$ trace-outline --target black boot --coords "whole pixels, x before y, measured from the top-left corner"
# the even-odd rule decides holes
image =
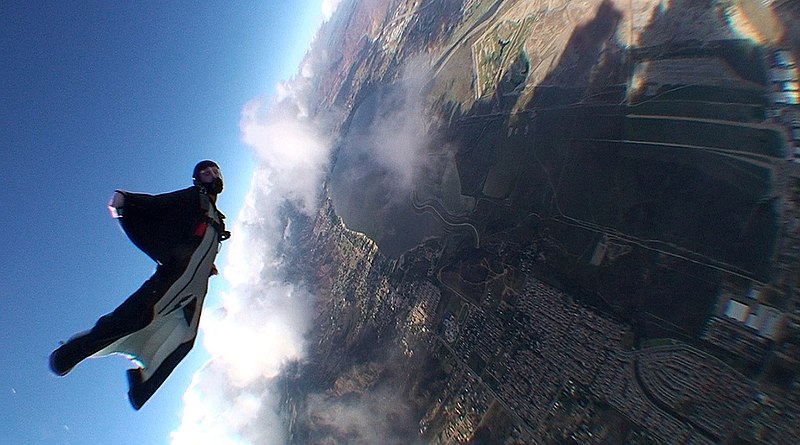
[[[82,335],[72,338],[51,353],[49,360],[49,365],[52,372],[59,376],[63,376],[70,372],[78,363],[89,356],[93,353],[87,344],[87,337]]]

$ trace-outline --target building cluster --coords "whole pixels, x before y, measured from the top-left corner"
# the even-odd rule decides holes
[[[685,419],[699,430],[706,432],[717,438],[725,437],[728,432],[732,430],[738,419],[757,395],[750,380],[716,359],[698,350],[679,343],[656,346],[640,350],[636,359],[639,380],[653,398]]]
[[[769,53],[767,62],[768,66],[768,80],[771,88],[769,114],[772,119],[786,128],[789,135],[790,144],[789,155],[794,162],[800,163],[800,69],[795,56],[789,49],[777,49]]]
[[[766,344],[774,355],[793,364],[796,370],[800,365],[800,278],[800,197],[800,71],[797,54],[788,49],[778,48],[768,53],[766,63],[769,71],[768,78],[771,86],[770,105],[768,111],[771,121],[783,127],[788,135],[788,147],[786,155],[792,162],[788,163],[788,174],[778,170],[775,181],[775,189],[779,190],[782,206],[781,211],[780,232],[773,262],[773,278],[771,284],[785,296],[780,307],[783,313],[775,336],[767,336],[771,341]],[[732,303],[730,314],[735,318],[742,307]]]
[[[769,78],[772,88],[771,98],[773,103],[794,106],[800,105],[800,80],[798,74],[798,68],[797,61],[793,53],[787,49],[778,49],[770,53],[769,68]]]
[[[498,395],[506,400],[508,405],[517,409],[520,416],[532,427],[544,426],[541,422],[565,383],[572,380],[587,386],[604,365],[610,352],[618,350],[625,328],[609,322],[583,307],[569,301],[565,295],[557,290],[531,278],[517,301],[517,312],[509,324],[510,347],[498,345],[501,359],[492,361],[486,371],[499,381]]]
[[[637,380],[635,356],[631,354],[618,354],[612,358],[611,362],[601,370],[596,380],[592,386],[592,392],[621,413],[628,419],[643,429],[650,443],[669,444],[698,444],[711,445],[719,442],[710,439],[694,430],[689,424],[681,421],[651,401]]]
[[[725,291],[720,294],[716,309],[707,322],[701,338],[736,355],[754,363],[761,362],[766,356],[770,342],[778,338],[781,334],[785,319],[784,313],[774,308],[759,302],[759,289],[751,289],[743,293]]]
[[[412,292],[415,296],[415,300],[408,314],[406,325],[408,330],[423,333],[428,331],[433,327],[434,317],[441,295],[439,289],[429,282],[425,281],[412,283]]]
[[[318,330],[321,340],[336,338],[344,320],[351,318],[349,314],[354,310],[357,314],[354,333],[377,317],[376,311],[385,309],[385,305],[374,303],[386,299],[391,293],[388,278],[381,268],[386,264],[378,251],[378,246],[364,234],[347,229],[340,218],[336,215],[330,199],[326,199],[318,212],[312,233],[314,237],[310,244],[310,252],[309,262],[314,270],[317,290],[323,295],[325,304],[319,308],[316,317],[319,322]]]
[[[738,428],[740,436],[751,443],[764,444],[775,444],[790,443],[793,438],[800,438],[800,384],[796,383],[784,397],[774,400],[763,394],[759,396],[760,403],[752,407],[743,425]]]
[[[441,298],[441,293],[438,288],[428,281],[420,281],[411,283],[409,292],[413,297],[408,299],[409,306],[400,313],[407,313],[406,318],[399,317],[397,329],[400,334],[400,341],[404,349],[404,353],[408,356],[414,355],[413,345],[417,338],[428,335],[435,327],[435,316],[436,310]]]
[[[613,404],[612,399],[618,401],[616,408],[643,428],[651,427],[662,433],[651,437],[673,437],[665,428],[672,424],[675,430],[685,430],[683,438],[693,437],[693,429],[666,413],[654,416],[661,411],[652,404],[637,385],[633,366],[613,359],[624,355],[624,338],[630,334],[626,328],[572,301],[567,295],[530,277],[512,307],[490,293],[476,306],[465,304],[466,316],[446,316],[439,327],[439,340],[454,357],[455,367],[446,391],[436,409],[450,416],[439,443],[464,443],[458,438],[468,438],[474,433],[475,417],[483,413],[485,405],[465,404],[470,400],[484,400],[487,394],[518,421],[512,434],[524,443],[544,443],[542,438],[552,435],[550,417],[566,387],[576,385],[593,389],[595,396]],[[586,425],[592,420],[588,418],[571,425],[572,431],[556,432],[563,437],[578,434],[589,434]],[[621,398],[627,392],[605,391],[621,381],[638,397]],[[464,379],[465,374],[483,384],[457,386],[456,382]],[[611,382],[603,378],[630,371],[628,378]],[[628,414],[642,412],[641,418]],[[606,369],[615,365],[615,373]],[[529,265],[522,265],[528,273]]]
[[[498,349],[504,329],[503,325],[494,317],[479,307],[469,310],[466,320],[459,328],[460,333],[453,345],[453,349],[459,357],[470,363],[480,371],[498,354]]]
[[[454,357],[458,374],[453,376],[437,408],[453,415],[444,435],[449,438],[436,443],[463,443],[474,432],[475,418],[485,411],[485,405],[468,405],[469,400],[484,400],[487,394],[518,421],[513,434],[525,443],[545,443],[542,438],[553,436],[553,412],[562,401],[565,389],[574,386],[586,388],[593,398],[606,402],[637,427],[647,443],[678,444],[713,444],[724,440],[744,422],[744,417],[755,407],[763,408],[753,382],[720,361],[686,344],[675,341],[665,345],[646,346],[637,350],[628,350],[625,339],[631,335],[626,327],[572,301],[569,296],[533,278],[528,278],[525,288],[515,301],[514,307],[497,303],[490,294],[478,306],[464,305],[469,314],[461,317],[445,317],[439,327],[438,339]],[[562,438],[581,433],[585,443],[592,443],[588,426],[592,410],[586,409],[587,418],[571,426],[572,431],[558,431]],[[483,384],[457,386],[459,392],[452,392],[464,375]]]
[[[773,340],[777,338],[782,315],[781,311],[767,305],[756,302],[757,303],[750,305],[730,298],[725,305],[724,314],[726,318],[741,324],[753,330],[759,336]]]
[[[466,367],[458,367],[449,377],[445,390],[446,398],[442,399],[442,403],[437,403],[431,413],[441,418],[441,425],[431,444],[436,445],[443,445],[457,443],[468,443],[473,436],[487,411],[493,399],[491,392],[484,386],[481,380]]]

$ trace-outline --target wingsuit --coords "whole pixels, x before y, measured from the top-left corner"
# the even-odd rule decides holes
[[[197,335],[199,320],[210,276],[216,273],[214,262],[220,243],[231,235],[224,228],[224,215],[215,208],[216,197],[222,190],[222,178],[216,163],[207,160],[196,164],[193,174],[194,185],[185,189],[157,195],[117,191],[114,198],[123,204],[119,207],[110,206],[130,240],[157,263],[156,271],[144,284],[112,312],[100,318],[91,330],[75,335],[50,355],[50,369],[58,375],[65,375],[86,357],[124,354],[139,366],[127,371],[130,403],[137,411],[152,396],[192,347]]]

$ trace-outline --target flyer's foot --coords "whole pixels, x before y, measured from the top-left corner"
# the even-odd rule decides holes
[[[49,365],[52,372],[59,376],[63,376],[70,372],[78,363],[88,356],[83,339],[79,337],[68,341],[52,352],[49,358]]]

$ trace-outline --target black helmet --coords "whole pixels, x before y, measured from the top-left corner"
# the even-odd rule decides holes
[[[210,166],[215,167],[219,170],[219,167],[217,163],[211,160],[204,160],[197,163],[194,167],[192,175],[193,183],[197,186],[204,188],[208,193],[217,194],[221,192],[223,188],[223,182],[221,174],[213,183],[201,183],[198,179],[199,172],[205,168]]]

